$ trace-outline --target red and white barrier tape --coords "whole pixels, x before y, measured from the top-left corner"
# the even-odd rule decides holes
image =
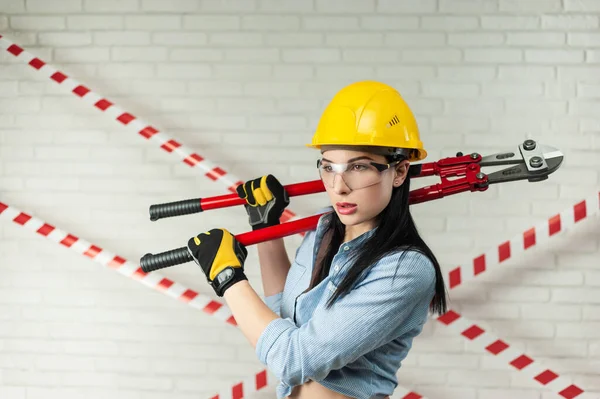
[[[452,309],[435,319],[471,341],[481,344],[489,352],[503,359],[516,369],[521,371],[543,385],[567,399],[576,398],[580,399],[584,397],[584,390],[552,371],[543,367],[539,362],[535,362],[532,358],[510,347],[508,343],[500,339],[473,322],[465,318]],[[564,231],[569,227],[584,219],[600,213],[600,192],[597,193],[554,216],[543,223],[530,229],[473,260],[473,268],[468,270],[473,272],[468,274],[470,280],[487,270],[489,266],[500,263],[521,252]],[[455,288],[463,282],[461,268],[460,266],[450,272],[450,288]]]
[[[223,304],[171,280],[155,272],[146,273],[137,265],[115,254],[74,235],[59,229],[37,218],[4,203],[0,201],[0,218],[6,218],[27,229],[33,231],[102,265],[108,267],[149,287],[187,304],[233,326],[237,326],[229,308]]]
[[[530,357],[513,348],[504,340],[502,340],[475,323],[465,318],[456,311],[450,310],[448,312],[435,318],[441,323],[447,326],[452,330],[478,345],[510,365],[549,389],[557,393],[565,399],[572,399],[574,398],[583,399],[584,390],[573,384],[567,379],[548,369]]]
[[[112,269],[149,287],[187,304],[229,324],[238,327],[228,306],[207,296],[192,290],[163,276],[156,272],[148,273],[143,272],[140,266],[129,261],[122,257],[72,234],[66,232],[33,216],[3,202],[0,202],[0,218],[8,219],[19,225],[96,262]],[[249,394],[265,388],[269,384],[266,368],[230,388],[226,389],[210,399],[240,399]],[[402,399],[418,399],[424,397],[400,387],[403,391],[410,392]]]
[[[454,289],[466,281],[472,279],[493,267],[533,247],[546,241],[550,238],[578,222],[584,219],[600,212],[600,191],[598,193],[568,208],[545,221],[515,236],[511,239],[502,243],[497,247],[473,259],[471,267],[465,267],[459,266],[450,271],[448,275],[448,284],[450,289]]]
[[[39,72],[75,95],[87,104],[92,106],[123,126],[148,140],[155,141],[164,151],[176,155],[188,166],[201,169],[209,179],[223,184],[231,193],[236,193],[236,187],[244,181],[223,169],[210,160],[198,154],[177,140],[117,106],[112,102],[73,79],[49,65],[10,40],[0,34],[0,47],[19,60],[26,63]],[[297,215],[287,208],[282,215],[281,221],[285,223]]]

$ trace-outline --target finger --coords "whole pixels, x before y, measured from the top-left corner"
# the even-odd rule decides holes
[[[273,182],[274,177],[270,175],[268,176],[264,176],[261,178],[260,187],[264,196],[266,200],[267,201],[271,201],[274,197],[271,189]],[[273,179],[268,179],[271,177]]]
[[[265,205],[267,201],[263,192],[261,189],[261,179],[259,178],[255,179],[252,183],[252,194],[253,194],[257,204],[261,206]]]
[[[247,194],[244,188],[245,183],[242,183],[236,187],[236,191],[239,197],[243,199],[245,199],[247,198]]]
[[[254,207],[257,206],[255,197],[252,189],[252,185],[253,181],[249,181],[244,184],[244,191],[246,195],[246,201],[249,205]]]

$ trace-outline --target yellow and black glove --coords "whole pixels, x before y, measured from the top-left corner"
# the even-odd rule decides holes
[[[212,286],[218,296],[222,297],[225,291],[234,284],[247,278],[244,272],[244,263],[247,256],[247,250],[244,245],[237,241],[233,235],[225,229],[213,229],[190,239],[187,246],[189,252],[195,261],[201,268],[204,272],[210,285]]]
[[[287,191],[274,176],[269,174],[256,179],[251,180],[239,185],[236,189],[239,197],[246,200],[245,208],[249,216],[249,223],[253,230],[255,230],[280,224],[280,218],[284,210],[289,204],[289,199]]]

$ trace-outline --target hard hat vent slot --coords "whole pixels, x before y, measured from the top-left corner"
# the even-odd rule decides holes
[[[398,117],[396,116],[398,115],[394,115],[394,116],[386,125],[388,128],[394,125],[399,123],[400,122]]]

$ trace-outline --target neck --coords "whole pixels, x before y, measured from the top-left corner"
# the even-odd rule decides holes
[[[375,227],[375,220],[369,220],[356,225],[345,226],[344,243],[352,240],[369,231]]]

